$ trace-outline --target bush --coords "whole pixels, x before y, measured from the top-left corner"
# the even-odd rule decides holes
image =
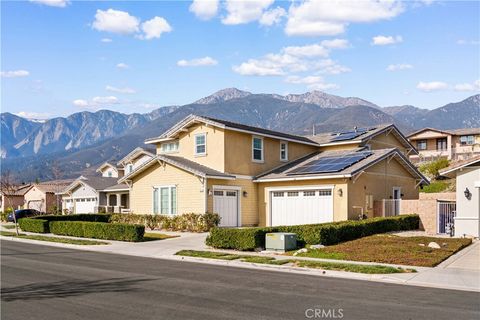
[[[27,232],[45,233],[49,233],[49,223],[47,220],[28,218],[21,218],[23,219],[19,219],[18,223],[21,230]]]
[[[337,243],[351,240],[375,234],[393,231],[410,230],[415,230],[419,228],[419,215],[403,215],[401,216],[382,218],[376,218],[354,221],[346,221],[330,223],[292,226],[286,226],[259,228],[213,228],[206,240],[207,245],[217,248],[243,250],[253,250],[265,247],[265,234],[271,232],[289,232],[297,234],[297,239],[300,245],[311,244],[315,244],[332,245]]]
[[[434,182],[430,182],[430,184],[422,187],[420,191],[420,192],[427,193],[437,193],[447,191],[445,190],[449,189],[450,185],[448,182],[440,181],[436,181]]]
[[[8,213],[6,212],[1,212],[0,215],[0,221],[3,222],[9,222],[7,221]]]
[[[201,214],[191,213],[186,213],[184,214],[171,216],[165,215],[156,215],[126,214],[113,214],[110,219],[110,222],[115,223],[140,224],[152,230],[157,229],[162,229],[174,231],[204,232],[208,231],[219,224],[220,218],[218,214],[210,213]]]
[[[439,170],[440,170],[449,166],[449,160],[445,158],[440,158],[440,159],[433,161],[420,165],[419,170],[424,174],[430,178],[434,178],[432,179],[438,178],[439,174]]]
[[[72,214],[70,215],[44,215],[33,217],[31,218],[34,219],[40,219],[49,221],[74,221],[95,222],[104,222],[106,223],[110,221],[111,214]]]
[[[117,223],[113,224],[112,223],[96,222],[70,221],[51,221],[49,224],[50,230],[53,234],[70,236],[92,238],[99,239],[112,240],[125,241],[138,242],[143,240],[145,229],[144,225],[138,225]]]

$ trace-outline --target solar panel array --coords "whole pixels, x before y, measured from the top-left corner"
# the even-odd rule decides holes
[[[297,168],[293,169],[286,173],[287,175],[308,174],[313,174],[326,173],[337,172],[341,171],[350,166],[366,158],[373,154],[372,152],[357,152],[341,156],[337,156],[325,157],[319,159],[313,160]]]
[[[331,142],[340,141],[350,140],[355,138],[371,130],[374,130],[375,128],[368,129],[366,128],[360,128],[354,131],[341,132],[332,134],[334,137],[331,141]]]

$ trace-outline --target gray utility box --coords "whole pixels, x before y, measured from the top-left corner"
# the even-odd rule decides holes
[[[279,232],[275,233],[267,233],[265,237],[266,237],[266,250],[273,251],[279,251],[283,252],[297,249],[297,235],[294,233],[286,233]]]

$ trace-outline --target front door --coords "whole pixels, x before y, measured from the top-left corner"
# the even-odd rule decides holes
[[[234,227],[238,226],[238,190],[220,189],[215,189],[213,192],[213,205],[214,213],[220,214],[221,220],[219,226],[224,227]]]

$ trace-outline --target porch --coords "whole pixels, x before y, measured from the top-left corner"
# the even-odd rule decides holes
[[[99,202],[95,209],[95,213],[126,213],[130,212],[130,206],[129,191],[122,191],[120,192],[101,192]]]

